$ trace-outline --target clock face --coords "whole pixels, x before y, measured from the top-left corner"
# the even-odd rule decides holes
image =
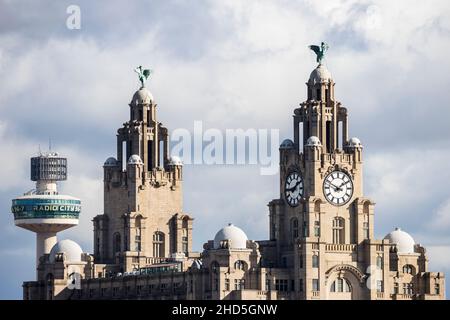
[[[304,188],[303,179],[300,174],[296,172],[291,172],[287,177],[285,183],[285,194],[286,200],[290,206],[294,207],[298,205],[300,200],[303,195]]]
[[[353,194],[353,184],[351,178],[345,173],[341,171],[333,171],[326,177],[323,184],[323,188],[324,194],[326,198],[331,204],[339,206],[344,204],[348,202],[351,198]]]

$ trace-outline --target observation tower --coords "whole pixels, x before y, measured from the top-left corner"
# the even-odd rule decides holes
[[[57,187],[57,181],[63,181],[67,179],[67,159],[59,156],[57,152],[47,152],[31,158],[31,180],[36,182],[36,188],[19,197],[12,200],[12,212],[14,215],[15,225],[36,233],[36,266],[39,266],[39,260],[42,255],[50,253],[51,249],[57,242],[56,234],[61,231],[77,225],[81,208],[81,200],[71,196],[58,194]]]

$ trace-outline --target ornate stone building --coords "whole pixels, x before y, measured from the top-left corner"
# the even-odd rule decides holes
[[[60,241],[50,253],[41,257],[38,269],[38,280],[24,283],[24,299],[218,299],[374,299],[379,300],[444,299],[445,286],[443,272],[429,272],[426,251],[405,232],[397,228],[380,241],[374,238],[374,202],[365,196],[363,190],[363,147],[358,138],[348,138],[348,111],[335,97],[335,82],[326,67],[321,62],[312,72],[307,83],[307,98],[293,114],[294,140],[284,140],[280,146],[280,194],[269,203],[270,223],[270,239],[263,241],[251,241],[239,227],[229,225],[220,230],[212,241],[205,242],[203,253],[192,252],[192,218],[182,210],[182,165],[180,159],[168,156],[168,131],[156,119],[156,105],[150,92],[144,87],[135,93],[130,104],[130,120],[117,132],[117,158],[108,158],[104,165],[104,214],[94,217],[94,255],[84,254],[78,245],[68,240]]]

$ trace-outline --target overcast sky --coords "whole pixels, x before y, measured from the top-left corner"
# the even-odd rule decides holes
[[[397,226],[409,232],[417,242],[426,246],[432,271],[450,272],[450,61],[450,6],[448,1],[260,1],[146,1],[129,3],[117,1],[0,1],[0,298],[22,299],[21,282],[35,278],[35,234],[15,227],[10,209],[11,199],[33,188],[34,184],[29,179],[29,158],[37,153],[40,144],[44,150],[51,136],[53,148],[69,158],[69,181],[60,184],[60,191],[82,198],[83,208],[79,226],[59,234],[59,238],[70,238],[80,243],[84,251],[92,252],[92,218],[102,212],[102,164],[107,157],[115,155],[116,131],[128,118],[130,99],[139,85],[133,70],[137,65],[150,66],[154,71],[148,85],[158,104],[158,117],[169,130],[180,128],[193,129],[194,120],[202,120],[204,128],[233,129],[280,129],[280,139],[292,138],[292,112],[306,97],[305,83],[316,64],[314,55],[306,46],[326,41],[331,46],[325,62],[336,83],[335,94],[350,113],[350,135],[359,137],[364,145],[365,169],[365,194],[375,201],[375,235],[380,238]],[[268,239],[268,202],[279,195],[278,176],[261,176],[257,166],[203,166],[185,165],[184,170],[184,210],[194,216],[194,246],[197,250],[225,224],[231,222],[241,227],[251,239]],[[66,9],[72,3],[81,7],[81,30],[68,30]]]

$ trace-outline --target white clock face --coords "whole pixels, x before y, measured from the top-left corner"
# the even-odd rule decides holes
[[[304,186],[302,177],[296,172],[291,172],[287,177],[285,183],[285,194],[286,200],[290,206],[294,207],[298,205],[303,194]]]
[[[339,171],[334,171],[329,174],[325,179],[323,184],[323,188],[324,194],[326,198],[331,204],[339,206],[344,204],[348,202],[351,198],[353,194],[353,184],[351,179],[346,173]]]

